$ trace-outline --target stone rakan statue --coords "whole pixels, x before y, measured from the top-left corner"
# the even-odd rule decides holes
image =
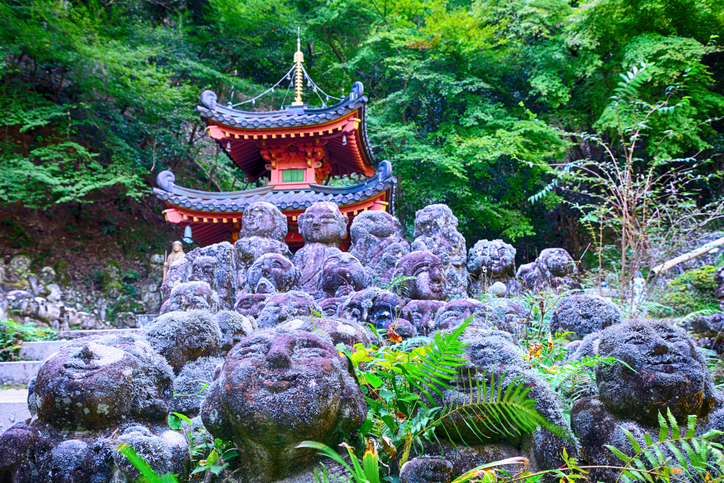
[[[471,276],[469,288],[471,294],[483,294],[498,281],[506,285],[506,296],[517,293],[519,286],[515,279],[515,259],[516,251],[512,246],[498,239],[499,240],[480,240],[468,251],[467,266]]]
[[[258,258],[251,266],[247,273],[247,282],[245,291],[249,293],[258,294],[271,294],[279,292],[287,292],[295,288],[300,276],[299,270],[295,267],[289,259],[277,253],[266,253]]]
[[[631,369],[622,364],[601,365],[596,367],[596,379],[599,395],[575,401],[571,411],[571,424],[580,440],[588,465],[616,465],[621,463],[604,445],[612,445],[626,452],[632,448],[621,428],[629,429],[643,445],[643,433],[659,434],[658,414],[670,411],[680,424],[686,424],[687,415],[697,415],[697,430],[724,429],[721,394],[715,388],[704,359],[683,329],[660,322],[645,322],[632,321],[610,326],[599,334],[598,354],[602,357],[613,357],[626,363]],[[595,469],[591,476],[597,481],[615,481],[617,473],[603,469]]]
[[[300,283],[301,289],[309,293],[313,293],[319,288],[319,281],[325,261],[329,258],[341,253],[339,246],[347,234],[347,226],[349,219],[341,213],[336,204],[329,202],[319,202],[314,204],[298,217],[299,231],[306,244],[294,254],[293,263],[299,268],[301,274]]]
[[[379,211],[365,211],[355,217],[350,228],[350,235],[352,243],[350,251],[370,273],[371,277],[377,286],[388,283],[392,280],[395,267],[399,259],[410,252],[409,243],[402,237],[402,228],[400,222],[387,212]]]
[[[424,251],[416,251],[402,257],[398,262],[394,273],[395,278],[402,277],[410,277],[403,282],[404,295],[414,300],[444,300],[446,286],[445,281],[444,268],[441,260],[432,253]]]
[[[234,243],[233,252],[236,274],[236,285],[238,290],[245,290],[247,282],[247,272],[257,259],[265,254],[275,253],[291,259],[292,255],[284,240],[288,232],[286,216],[275,206],[266,202],[256,202],[247,206],[243,213],[239,240]],[[248,293],[255,293],[254,291],[246,289]]]
[[[466,266],[466,243],[464,238],[457,230],[458,220],[447,206],[442,204],[428,206],[416,212],[415,221],[415,239],[411,246],[412,251],[428,251],[440,258],[445,269],[445,276],[447,284],[447,296],[467,297],[468,277]]]
[[[44,363],[35,379],[29,386],[29,408],[35,417],[27,423],[17,423],[0,436],[0,481],[27,482],[56,482],[134,481],[140,475],[115,449],[121,443],[128,443],[158,472],[186,475],[190,456],[185,437],[165,426],[172,393],[172,371],[164,359],[153,351],[149,344],[137,336],[107,336],[99,338],[88,338],[68,343]]]
[[[317,333],[291,330],[264,330],[244,339],[229,353],[217,378],[211,386],[200,411],[205,425],[214,437],[233,441],[240,451],[239,468],[243,482],[272,482],[298,473],[309,467],[315,460],[315,450],[294,449],[301,441],[312,440],[336,447],[344,435],[358,428],[365,421],[367,409],[364,397],[349,368],[347,361],[340,356],[330,340]]]

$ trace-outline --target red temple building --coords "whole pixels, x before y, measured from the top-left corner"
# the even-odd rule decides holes
[[[287,216],[289,229],[286,241],[293,249],[304,244],[297,230],[297,216],[314,203],[321,201],[333,201],[351,221],[359,213],[366,210],[392,210],[397,179],[393,175],[389,161],[376,162],[368,141],[365,120],[368,98],[364,96],[362,83],[355,82],[349,95],[330,107],[311,108],[301,100],[304,77],[317,90],[316,86],[303,69],[303,54],[298,48],[294,58],[295,64],[286,76],[294,72],[295,101],[280,111],[257,112],[245,111],[219,105],[215,93],[206,90],[201,96],[201,105],[196,108],[206,125],[206,131],[251,181],[267,180],[266,186],[242,191],[226,192],[206,192],[178,186],[171,171],[159,173],[153,193],[169,207],[164,212],[167,221],[192,228],[193,239],[202,246],[227,240],[233,243],[237,239],[244,209],[253,202],[266,201],[276,206]],[[355,173],[365,179],[361,183],[342,187],[323,185],[330,178],[346,176]]]

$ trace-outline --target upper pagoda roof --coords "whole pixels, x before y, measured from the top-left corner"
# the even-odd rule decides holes
[[[355,172],[368,177],[374,176],[376,162],[369,144],[365,121],[368,98],[363,95],[363,85],[359,82],[355,82],[349,95],[333,106],[321,108],[311,108],[306,105],[298,106],[287,106],[284,110],[257,112],[240,110],[218,104],[216,94],[211,91],[204,91],[201,96],[201,105],[197,107],[197,111],[206,123],[209,135],[218,142],[227,154],[245,173],[249,180],[253,181],[268,174],[267,163],[260,152],[265,146],[274,145],[310,143],[322,143],[327,153],[332,176],[344,176]]]

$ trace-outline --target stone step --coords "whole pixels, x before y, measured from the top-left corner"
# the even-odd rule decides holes
[[[67,340],[61,340],[57,341],[48,341],[26,342],[22,342],[22,346],[19,352],[19,355],[22,359],[32,361],[42,361],[59,350],[62,346],[68,342]]]
[[[13,385],[25,385],[29,383],[32,378],[36,376],[42,364],[42,361],[16,361],[12,362],[0,362],[0,386]]]
[[[84,337],[109,335],[136,334],[142,334],[142,329],[107,329],[105,330],[78,330],[60,331],[58,335],[59,339],[75,340]]]
[[[27,406],[27,389],[6,389],[0,391],[0,435],[15,423],[24,421],[31,416]]]

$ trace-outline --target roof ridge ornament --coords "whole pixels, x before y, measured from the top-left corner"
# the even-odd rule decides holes
[[[298,26],[297,50],[294,55],[295,70],[294,87],[295,98],[291,105],[294,106],[302,106],[305,104],[302,100],[303,86],[304,74],[302,64],[304,60],[303,52],[301,51],[300,30]]]

